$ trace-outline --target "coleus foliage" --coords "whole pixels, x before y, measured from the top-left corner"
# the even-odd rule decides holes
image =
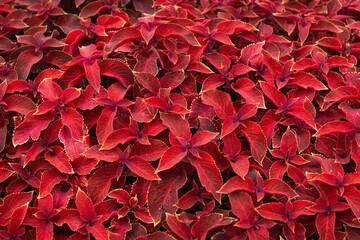
[[[357,62],[360,58],[360,5],[359,1],[331,0],[304,1],[158,0],[151,1],[127,0],[72,1],[68,0],[2,0],[0,6],[0,179],[2,193],[0,197],[0,235],[2,239],[71,239],[128,240],[175,239],[210,239],[218,240],[241,239],[360,239],[360,75]]]

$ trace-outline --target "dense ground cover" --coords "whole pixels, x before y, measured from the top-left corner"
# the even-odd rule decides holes
[[[81,239],[127,239],[131,240],[206,239],[222,240],[237,239],[360,239],[360,76],[357,62],[360,56],[360,0],[273,1],[261,0],[146,0],[94,0],[0,0],[0,18],[0,235],[2,239],[76,240]]]

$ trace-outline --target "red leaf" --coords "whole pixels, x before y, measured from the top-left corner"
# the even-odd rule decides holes
[[[35,115],[41,115],[45,114],[49,112],[57,107],[57,102],[55,101],[46,101],[42,102],[38,107],[37,110],[34,114]]]
[[[156,112],[152,109],[149,109],[145,102],[142,98],[137,97],[136,100],[135,104],[129,107],[130,111],[131,111],[131,115],[134,120],[138,122],[151,122],[155,117]]]
[[[328,48],[338,51],[340,51],[342,47],[342,45],[340,41],[336,38],[332,37],[324,37],[322,38],[316,42],[319,45]]]
[[[277,179],[282,180],[285,173],[287,172],[288,164],[282,161],[275,161],[271,166],[269,172],[269,178],[273,178]]]
[[[204,145],[208,143],[214,139],[219,134],[207,131],[198,131],[191,139],[189,143],[190,146],[194,148],[197,147]]]
[[[174,240],[175,238],[164,232],[154,232],[156,233],[145,235],[147,236],[142,236],[135,238],[138,240],[160,240],[158,239],[165,240]]]
[[[284,236],[285,234],[286,239],[306,239],[305,234],[306,230],[304,226],[302,224],[295,222],[294,223],[294,228],[295,229],[291,230],[288,225],[284,225],[283,230]]]
[[[119,129],[110,133],[105,139],[102,146],[101,145],[101,150],[109,150],[115,148],[117,145],[126,143],[127,142],[131,140],[136,139],[136,135],[135,137],[133,131],[127,128],[122,128],[120,129]]]
[[[290,157],[291,156],[295,155],[297,151],[297,145],[298,147],[297,140],[297,139],[294,132],[290,130],[289,126],[284,134],[283,134],[280,145],[280,149],[285,153],[288,153]]]
[[[267,204],[263,204],[257,208],[256,209],[257,212],[263,217],[268,219],[275,220],[283,222],[287,222],[286,212],[285,205],[281,203],[265,203]]]
[[[360,184],[360,174],[358,173],[348,173],[344,176],[343,181],[343,185],[346,186],[358,184]]]
[[[296,194],[296,193],[289,185],[282,181],[278,179],[269,179],[264,181],[264,192],[272,194],[278,194],[286,196],[291,199],[299,195]]]
[[[95,221],[95,222],[86,226],[87,230],[96,238],[94,239],[101,240],[108,240],[108,232],[106,228],[104,227],[100,221]]]
[[[181,71],[174,71],[166,73],[160,80],[160,84],[162,88],[169,88],[174,89],[181,85],[185,79],[185,75],[183,70],[179,70]]]
[[[146,161],[140,157],[138,156],[134,156],[132,157],[131,157],[125,161],[126,166],[134,173],[141,177],[150,181],[155,180],[160,180],[160,179],[155,172],[154,168]]]
[[[244,22],[239,20],[229,20],[221,22],[215,28],[227,35],[232,35],[236,32],[241,32],[252,31],[257,30],[254,26],[249,23]]]
[[[228,36],[227,37],[224,33],[218,32],[214,32],[211,37],[211,39],[212,39],[216,41],[226,45],[230,45],[234,46],[234,45]]]
[[[53,230],[54,228],[52,222],[41,221],[36,227],[36,238],[40,240],[43,240],[52,239],[54,234]]]
[[[176,204],[177,207],[181,209],[188,209],[194,206],[197,202],[201,200],[201,199],[197,192],[199,190],[192,189],[182,196]]]
[[[100,76],[100,68],[98,64],[97,60],[96,60],[91,63],[88,61],[84,61],[83,64],[85,71],[86,77],[89,82],[94,88],[98,93],[100,90],[101,77]]]
[[[6,80],[4,81],[0,84],[0,100],[3,100],[4,97],[8,87],[8,81]]]
[[[126,88],[134,84],[134,77],[132,72],[128,65],[122,61],[113,59],[106,59],[102,61],[98,60],[98,64],[100,68],[100,74],[104,76],[112,77],[116,79]]]
[[[147,197],[148,207],[150,215],[153,220],[155,226],[160,223],[163,212],[168,212],[166,213],[174,214],[177,208],[173,205],[178,201],[178,195],[177,191],[185,184],[186,180],[186,175],[185,170],[181,172],[177,170],[169,170],[160,175],[161,181],[152,181],[148,190]]]
[[[146,104],[147,104],[152,107],[155,108],[157,108],[161,110],[162,111],[166,111],[167,107],[168,107],[168,103],[163,99],[158,97],[151,97],[146,99],[145,100]],[[170,108],[169,109],[170,111]]]
[[[176,216],[170,214],[166,214],[166,222],[167,224],[174,233],[182,239],[187,240],[191,240],[192,238],[191,230],[190,226],[189,226],[182,222],[180,222]]]
[[[207,78],[205,80],[202,86],[202,91],[204,92],[208,90],[214,90],[219,87],[223,85],[225,82],[223,77],[219,74],[215,74],[211,75]],[[226,74],[226,73],[227,72],[223,73]]]
[[[246,104],[241,107],[237,112],[237,116],[240,121],[242,121],[248,119],[252,117],[257,113],[258,105],[259,104]]]
[[[218,213],[213,213],[208,215],[207,215],[200,218],[199,221],[194,224],[191,230],[192,235],[196,238],[201,240],[205,240],[208,232],[209,232],[217,227],[230,224],[235,219],[231,218],[224,218],[222,214]]]
[[[168,148],[166,144],[163,142],[159,140],[155,139],[149,139],[150,143],[150,145],[142,145],[138,142],[135,142],[132,146],[131,150],[131,154],[132,156],[136,155],[140,157],[149,162],[157,160],[162,157],[165,152]]]
[[[4,182],[7,178],[8,179],[14,172],[9,169],[5,168],[0,168],[0,183]]]
[[[352,186],[349,186],[345,188],[345,191],[342,196],[344,197],[351,208],[351,209],[357,218],[358,220],[360,217],[360,192],[357,188]]]
[[[221,131],[221,136],[219,137],[223,138],[234,132],[238,127],[240,125],[240,121],[235,118],[236,117],[231,116],[227,118],[226,118],[223,123]]]
[[[288,83],[288,85],[292,85],[293,84],[300,87],[307,89],[309,88],[313,89],[317,91],[323,90],[327,90],[327,88],[322,82],[318,80],[312,75],[308,73],[299,71],[292,74],[292,78],[291,79]]]
[[[351,240],[356,240],[360,238],[360,229],[351,227],[349,226],[345,226],[346,231],[348,239]]]
[[[43,55],[44,54],[40,51],[28,50],[23,52],[18,56],[18,57],[14,68],[18,75],[18,79],[22,80],[26,80],[28,76],[33,65],[40,61],[42,59]]]
[[[173,146],[171,147],[165,151],[164,155],[161,158],[157,170],[156,168],[156,173],[166,170],[171,168],[182,160],[184,159],[188,152],[188,151],[185,147],[179,146]]]
[[[61,120],[64,125],[68,127],[71,133],[72,138],[77,141],[82,142],[83,142],[84,133],[83,131],[84,129],[84,125],[83,116],[77,112],[74,108],[69,108],[64,112],[65,111],[60,112],[61,116]]]
[[[66,153],[69,157],[69,158],[73,160],[80,156],[80,154],[84,152],[89,146],[87,145],[89,144],[84,141],[85,142],[80,142],[73,139],[69,128],[67,126],[63,126],[60,131],[59,134],[59,140],[64,144]]]
[[[156,76],[159,70],[158,66],[157,65],[157,58],[154,53],[149,53],[151,54],[138,54],[136,57],[137,62],[133,70],[137,72],[145,72],[150,74],[154,76]]]
[[[7,227],[8,232],[14,235],[16,235],[19,231],[22,224],[26,215],[28,208],[28,204],[25,204],[17,208],[16,209],[12,214],[10,221]]]
[[[312,115],[309,111],[304,108],[304,106],[294,106],[294,104],[291,108],[286,111],[287,114],[296,118],[300,120],[305,123],[311,127],[315,130],[317,130],[316,124],[314,119],[314,115]],[[306,101],[308,101],[307,99]]]
[[[114,129],[113,124],[114,119],[117,111],[116,108],[110,107],[106,107],[102,112],[97,122],[96,131],[97,138],[100,145],[103,145],[106,138],[112,133]]]
[[[98,163],[99,161],[95,159],[90,159],[82,156],[77,158],[76,158],[70,162],[75,173],[79,175],[87,175],[91,173],[91,172],[95,167]]]
[[[202,62],[198,62],[194,61],[195,62],[190,62],[186,70],[190,72],[197,72],[201,73],[212,74],[213,72],[210,68],[203,63]]]
[[[327,63],[329,68],[352,68],[353,66],[353,64],[349,62],[347,58],[339,56],[330,56],[332,57],[328,58]]]
[[[101,10],[102,10],[102,5],[103,5],[102,1],[95,1],[85,6],[82,10],[79,17],[86,18],[90,17],[96,14]],[[79,6],[80,4],[76,5]]]
[[[124,44],[141,38],[141,34],[139,30],[137,28],[131,27],[127,27],[121,29],[114,34],[107,45],[106,46],[105,51],[110,52],[114,51],[115,49]]]
[[[18,208],[26,204],[30,203],[30,202],[32,198],[33,192],[22,192],[20,193],[16,193],[8,195],[3,199],[3,203],[0,207],[0,212],[2,213],[0,216],[0,225],[5,226],[8,222],[14,211]]]
[[[144,72],[134,72],[134,74],[138,82],[145,88],[149,91],[153,93],[157,93],[160,87],[161,87],[160,82],[156,77],[148,73]]]
[[[324,240],[336,240],[334,232],[335,224],[336,217],[335,212],[330,212],[328,213],[318,213],[315,221],[316,227],[320,237],[319,239]]]
[[[63,104],[67,104],[75,100],[80,97],[81,94],[81,90],[76,88],[69,88],[65,90],[64,91],[61,97],[61,101]]]
[[[240,153],[241,149],[241,145],[240,141],[237,136],[235,132],[233,132],[231,133],[225,137],[223,139],[224,144],[223,153],[229,157],[234,157],[238,155]]]
[[[307,58],[304,58],[300,60],[295,62],[292,67],[291,70],[292,71],[305,71],[311,69],[316,68],[317,65],[315,60]]]
[[[7,124],[2,124],[4,125],[0,127],[0,150],[1,152],[4,148],[6,143],[6,138],[8,133]]]
[[[341,133],[348,133],[355,132],[356,130],[355,126],[352,123],[344,121],[334,121],[324,124],[315,134],[315,136],[319,136],[326,135]]]
[[[93,158],[101,160],[108,162],[114,162],[120,160],[123,154],[121,150],[119,148],[115,148],[110,150],[100,150],[100,145],[95,145],[87,150],[87,151],[83,153],[84,156],[88,158]]]
[[[327,94],[324,100],[324,104],[321,108],[325,110],[334,104],[338,102],[343,101],[349,99],[354,99],[358,97],[359,92],[357,88],[350,86],[339,86],[331,91],[329,94]]]
[[[107,29],[115,29],[122,28],[125,24],[126,23],[125,20],[118,16],[106,15],[102,15],[98,17],[97,20],[98,25],[104,26]]]
[[[242,191],[246,191],[250,193],[254,193],[256,189],[254,184],[250,178],[246,177],[244,179],[238,176],[236,176],[230,179],[222,186],[218,192],[220,193],[227,194],[232,192],[241,190]]]
[[[18,95],[14,95],[7,97],[4,102],[6,105],[4,106],[4,110],[7,112],[13,111],[19,113],[23,115],[25,115],[32,111],[36,110],[36,106],[35,103],[28,98],[24,96]]]
[[[63,148],[62,148],[58,146],[54,146],[50,149],[52,150],[45,153],[45,159],[58,169],[60,172],[65,173],[71,174],[74,173],[71,165],[69,161],[69,157],[63,152]]]
[[[269,239],[269,234],[268,230],[264,227],[261,226],[256,228],[255,227],[248,229],[247,228],[247,233],[249,237],[249,240],[267,239]]]
[[[61,76],[57,82],[62,88],[66,88],[70,85],[77,81],[79,81],[86,76],[85,75],[84,69],[82,66],[78,65],[75,65],[65,70],[64,74]]]
[[[190,141],[191,137],[190,127],[188,122],[180,116],[178,115],[172,114],[160,113],[160,117],[162,121],[163,124],[168,127],[171,133],[172,133],[178,138],[180,137],[188,141]]]
[[[95,204],[100,202],[103,201],[108,194],[111,185],[112,179],[115,179],[116,177],[119,165],[118,163],[114,163],[112,164],[106,165],[100,168],[94,172],[91,176],[88,181],[88,194],[89,196]]]
[[[231,63],[230,59],[225,56],[225,55],[214,52],[204,56],[205,59],[209,62],[222,74],[223,74],[227,73],[230,67]],[[230,40],[230,45],[232,45],[232,43]]]
[[[278,115],[274,109],[268,111],[267,112],[262,118],[259,124],[261,127],[267,139],[267,145],[270,145],[272,137],[273,137],[275,130],[276,125],[279,123],[280,119],[281,118],[279,114]]]
[[[233,116],[235,111],[232,102],[230,95],[222,91],[216,90],[209,90],[202,93],[202,100],[204,104],[214,107],[217,115],[220,119],[224,119],[230,116]]]
[[[261,54],[263,47],[265,43],[265,41],[261,41],[263,42],[254,43],[256,44],[251,44],[247,46],[241,50],[241,62],[246,64],[256,56],[260,54]]]
[[[259,104],[258,108],[265,108],[264,98],[262,92],[261,94],[260,90],[255,87],[255,85],[250,79],[246,78],[241,78],[237,80],[235,84],[231,84],[232,89],[243,97],[247,104],[255,103]]]
[[[293,219],[296,219],[298,216],[303,215],[313,215],[314,213],[307,208],[314,206],[314,203],[310,201],[304,200],[297,200],[291,203],[293,207],[292,212],[290,217]]]
[[[208,153],[204,152],[200,152],[199,154],[201,158],[201,159],[190,157],[190,163],[196,168],[200,182],[204,186],[206,190],[210,192],[218,202],[221,202],[221,194],[217,192],[221,187],[223,185],[222,178],[222,177],[219,170],[215,164],[215,162],[212,157]]]
[[[35,175],[34,177],[34,173],[30,171],[22,165],[17,163],[9,163],[9,164],[14,171],[20,176],[20,178],[33,187],[38,188],[40,187],[40,181]]]
[[[13,50],[13,49],[17,47],[16,46],[12,41],[4,36],[1,36],[0,39],[0,50],[6,51]]]
[[[171,36],[180,38],[180,39],[184,40],[191,45],[196,46],[200,46],[200,44],[192,33],[192,32],[181,26],[177,24],[171,23],[164,23],[166,24],[161,24],[157,29],[156,28],[155,35],[163,37],[169,37]]]
[[[35,111],[31,111],[33,112],[29,112],[25,117],[25,120],[19,125],[15,128],[13,138],[13,142],[14,146],[20,145],[26,143],[30,137],[34,140],[35,140],[39,139],[41,132],[42,131],[46,129],[50,123],[51,122],[52,122],[54,118],[52,114],[45,114],[40,116],[36,115],[33,115]]]
[[[80,215],[80,218],[85,222],[90,222],[94,220],[96,218],[97,214],[95,211],[94,205],[93,204],[88,196],[79,188],[76,195],[75,202],[78,211]]]
[[[234,161],[230,160],[230,164],[235,173],[241,177],[242,177],[243,179],[248,172],[250,163],[249,165],[249,163],[248,156],[239,156],[232,160]]]
[[[267,148],[267,141],[265,136],[262,130],[258,124],[250,121],[245,121],[244,120],[243,125],[240,125],[240,129],[241,131],[245,136],[249,142],[251,148],[251,152],[254,159],[260,163],[262,163],[262,161],[266,154]]]
[[[69,226],[71,230],[76,231],[83,222],[83,221],[80,217],[79,212],[75,209],[69,209],[65,208],[61,210],[53,219],[56,224],[60,226],[64,224],[65,223]]]
[[[129,200],[132,198],[130,194],[126,191],[122,189],[117,189],[112,191],[107,195],[112,198],[116,198],[118,203],[126,205],[129,204]]]
[[[240,63],[235,65],[231,68],[231,69],[230,73],[234,75],[234,77],[238,77],[238,76],[246,74],[251,71],[254,71],[254,69],[246,65]],[[238,80],[237,82],[239,82]]]
[[[47,196],[51,192],[55,185],[59,184],[62,181],[66,181],[68,178],[68,176],[62,173],[55,168],[53,166],[51,169],[47,170],[42,174],[41,179],[39,193],[39,198],[42,198]]]
[[[249,194],[243,192],[237,191],[236,191],[229,194],[229,199],[233,213],[241,220],[252,220],[256,214],[253,204],[253,201]]]
[[[139,206],[135,206],[134,210],[134,216],[138,219],[145,223],[151,223],[153,222],[151,217],[150,217],[149,213],[147,209]],[[127,215],[128,207],[123,207],[118,211],[118,215],[119,217]]]
[[[265,82],[260,82],[260,84],[261,88],[264,93],[278,108],[286,105],[287,101],[286,97],[276,88],[273,86]]]

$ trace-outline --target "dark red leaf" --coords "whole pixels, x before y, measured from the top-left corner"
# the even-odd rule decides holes
[[[62,181],[66,181],[68,178],[68,176],[60,172],[60,171],[53,167],[53,168],[50,169],[45,171],[42,175],[40,184],[39,197],[40,198],[46,197],[51,192],[55,185],[59,184]]]
[[[187,240],[191,240],[192,238],[191,230],[190,226],[189,226],[184,223],[180,222],[176,216],[170,214],[166,214],[166,222],[172,231],[178,236],[182,239]]]
[[[167,213],[174,214],[177,208],[173,206],[178,200],[178,195],[177,191],[185,184],[186,180],[186,176],[185,171],[171,170],[158,175],[163,180],[159,181],[152,181],[149,188],[147,195],[147,199],[149,212],[152,219],[153,219],[154,225],[160,224],[162,214]]]
[[[213,214],[206,215],[199,219],[199,221],[194,224],[191,230],[192,235],[196,238],[203,240],[205,240],[208,232],[209,232],[217,227],[230,224],[231,222],[235,220],[236,219],[230,218],[224,218],[222,214],[217,213],[213,213]]]
[[[221,202],[221,196],[217,191],[221,188],[222,184],[223,186],[222,177],[219,170],[216,165],[215,162],[212,157],[208,153],[204,152],[200,152],[200,155],[201,159],[190,157],[190,163],[196,168],[199,178],[199,179],[202,184],[206,189],[208,191],[212,194],[217,201]]]
[[[33,115],[35,111],[33,111],[28,113],[25,117],[25,119],[20,125],[15,128],[13,138],[13,142],[14,146],[23,144],[27,142],[30,136],[32,140],[36,140],[40,137],[41,131],[45,130],[51,122],[52,122],[54,118],[52,114],[45,114],[40,116],[36,115]]]
[[[29,51],[25,51],[20,54],[17,61],[16,60],[15,71],[17,72],[19,80],[26,80],[30,72],[32,66],[37,63],[42,59],[43,55],[44,54],[40,51],[28,50]]]
[[[284,182],[278,179],[269,179],[264,181],[264,192],[270,193],[273,194],[278,194],[286,196],[291,199],[297,196],[296,192],[287,184]]]
[[[160,180],[160,179],[155,172],[155,169],[146,161],[140,157],[138,156],[134,156],[127,159],[127,161],[125,163],[128,168],[134,173],[141,177],[150,181],[153,180]]]
[[[281,203],[265,203],[267,204],[263,204],[257,208],[256,209],[257,212],[263,217],[268,219],[275,220],[283,222],[287,222],[286,211],[285,205]]]

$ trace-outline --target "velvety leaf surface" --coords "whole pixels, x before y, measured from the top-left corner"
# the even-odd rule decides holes
[[[48,1],[0,0],[0,239],[108,240],[209,239],[217,240],[264,239],[358,239],[360,210],[360,75],[359,71],[360,49],[360,1],[301,1],[259,0],[255,1],[113,0],[54,0]]]

